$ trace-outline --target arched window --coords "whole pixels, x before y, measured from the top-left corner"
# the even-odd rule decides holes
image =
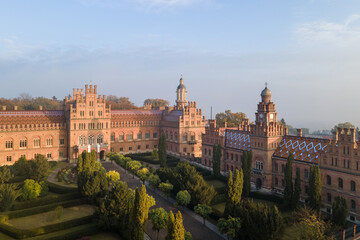
[[[81,135],[80,137],[79,135],[79,145],[81,146],[86,144],[86,140],[85,136]]]
[[[356,185],[354,181],[351,181],[351,191],[355,192],[356,190]]]
[[[342,178],[338,178],[338,187],[342,189],[343,187],[343,179]]]
[[[327,193],[327,199],[328,203],[331,203],[332,199],[332,197],[330,193]]]
[[[92,136],[91,134],[88,138],[88,143],[89,145],[93,145],[95,142],[93,134]]]
[[[331,176],[327,175],[326,178],[326,183],[327,185],[331,185]]]
[[[186,132],[183,136],[183,141],[186,142],[187,140],[187,134]]]
[[[275,178],[275,185],[277,188],[278,184],[278,178]]]
[[[97,140],[97,144],[102,144],[103,142],[103,135],[99,134],[101,135],[98,135]]]
[[[351,210],[356,210],[356,204],[355,200],[352,200],[350,201],[351,205],[350,203],[351,207]]]

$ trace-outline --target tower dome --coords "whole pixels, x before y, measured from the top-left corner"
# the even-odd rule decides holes
[[[186,91],[186,86],[184,85],[184,81],[182,77],[180,79],[180,83],[177,88],[177,90],[185,89]]]
[[[187,104],[187,90],[184,84],[184,81],[181,75],[180,82],[180,83],[177,88],[177,98],[176,102],[178,107],[182,107]]]
[[[261,91],[262,102],[267,103],[271,101],[271,97],[272,95],[271,91],[267,88],[267,83],[265,83],[265,87],[262,91],[262,93]]]

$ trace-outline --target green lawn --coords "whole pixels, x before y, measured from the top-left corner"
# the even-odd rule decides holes
[[[102,233],[90,236],[88,237],[92,240],[121,240],[120,236],[119,235],[114,233],[105,232],[103,233]]]
[[[95,206],[91,205],[81,205],[73,207],[65,208],[64,207],[62,216],[58,219],[56,218],[56,214],[54,210],[49,212],[18,218],[8,220],[7,224],[15,227],[21,229],[30,229],[44,226],[61,222],[70,220],[87,216],[92,215],[95,211]]]
[[[214,186],[215,189],[221,188],[226,186],[226,183],[223,182],[219,180],[208,180],[206,181],[208,185],[210,185]]]
[[[225,207],[225,202],[224,202],[211,206],[212,208],[220,212],[220,213],[224,213]]]

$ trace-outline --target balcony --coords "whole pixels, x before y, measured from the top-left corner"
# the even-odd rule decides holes
[[[187,142],[189,143],[187,144],[193,145],[197,144],[197,141],[195,140],[191,140]]]
[[[256,174],[263,175],[263,170],[261,169],[253,168],[253,173]]]
[[[90,148],[90,150],[100,151],[103,150],[107,150],[109,146],[109,144],[107,143],[103,143],[101,144],[85,145],[75,145],[74,148],[75,151],[81,152],[85,150],[89,150],[87,149]]]

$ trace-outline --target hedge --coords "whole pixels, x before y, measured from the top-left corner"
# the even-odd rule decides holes
[[[22,239],[36,236],[49,233],[67,229],[68,228],[85,224],[92,222],[92,220],[94,216],[92,214],[91,216],[87,216],[80,218],[58,223],[45,226],[32,229],[19,229],[11,226],[4,223],[0,223],[0,230],[6,234],[17,239]]]
[[[21,210],[23,209],[36,207],[41,205],[45,205],[49,204],[56,203],[73,199],[77,199],[81,198],[81,194],[77,192],[71,192],[73,193],[69,193],[58,195],[50,195],[46,196],[36,199],[16,203],[13,205],[11,210]]]
[[[50,192],[61,194],[76,192],[78,192],[78,189],[73,187],[67,187],[56,184],[49,182],[47,182],[49,189]]]
[[[97,225],[97,223],[89,223],[89,224],[73,227],[68,229],[55,232],[27,239],[28,240],[67,240],[80,239],[81,237],[94,235],[102,232],[102,231]]]
[[[212,200],[211,204],[214,205],[222,203],[226,201],[226,194],[224,193],[222,194],[216,194],[215,196]]]
[[[151,157],[151,151],[150,153],[146,153],[128,154],[124,155],[125,157],[129,157],[134,160],[141,161],[152,164],[160,164],[160,161],[158,160],[154,160],[148,157]],[[178,158],[168,155],[167,156],[167,164],[172,163],[176,163],[180,161]]]
[[[67,200],[69,201],[60,202],[56,202],[52,204],[44,205],[36,207],[19,210],[15,211],[4,212],[0,215],[6,215],[10,218],[8,219],[23,217],[37,214],[53,210],[58,206],[63,206],[64,208],[73,206],[80,205],[87,203],[87,200],[82,198],[83,199]]]
[[[263,200],[270,201],[275,203],[279,205],[283,204],[283,199],[282,197],[271,194],[265,194],[258,192],[250,192],[249,197],[251,198]]]

